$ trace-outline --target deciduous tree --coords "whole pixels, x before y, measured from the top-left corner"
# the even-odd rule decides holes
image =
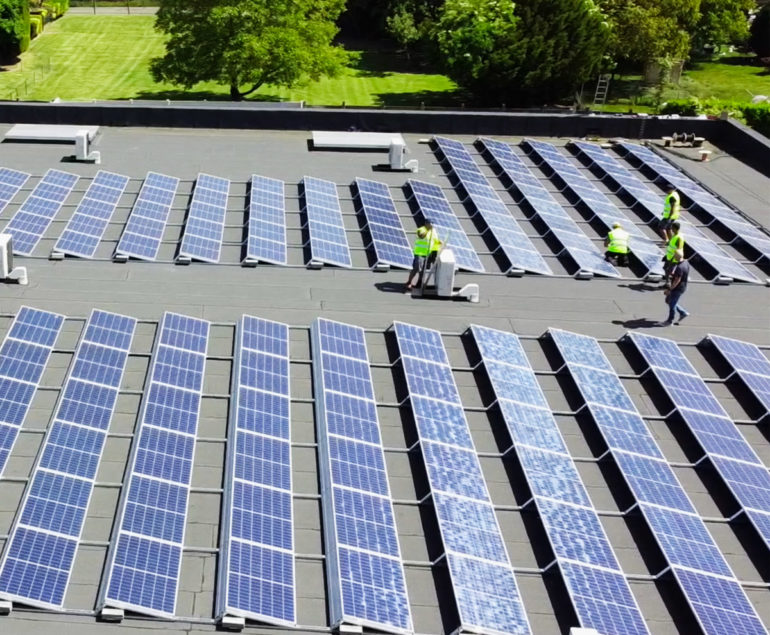
[[[766,4],[755,17],[751,25],[750,32],[749,45],[759,58],[770,58],[770,4]]]
[[[749,34],[749,11],[754,8],[755,4],[754,0],[701,0],[700,11],[701,16],[697,24],[693,37],[696,50],[706,45],[713,45],[717,47],[730,44],[741,44],[746,42]]]
[[[315,80],[323,76],[333,76],[340,72],[349,58],[347,53],[332,42],[337,30],[335,22],[344,7],[344,0],[161,0],[154,27],[169,36],[164,56],[152,60],[151,69],[155,81],[167,81],[189,89],[199,82],[212,81],[228,85],[232,100],[239,100],[266,84],[290,87],[307,78]]]

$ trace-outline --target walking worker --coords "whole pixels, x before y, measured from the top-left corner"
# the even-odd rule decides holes
[[[679,303],[687,288],[690,270],[690,265],[684,258],[684,254],[682,250],[676,250],[674,256],[675,265],[672,274],[671,287],[664,291],[669,309],[668,318],[664,321],[658,323],[658,326],[671,326],[674,322],[675,313],[678,313],[679,317],[677,324],[689,316],[689,312]]]
[[[667,245],[664,264],[664,270],[667,287],[670,282],[673,270],[676,265],[675,255],[678,250],[684,253],[685,240],[681,233],[681,225],[678,221],[674,221],[671,225],[671,237]]]
[[[414,244],[413,251],[414,256],[411,270],[406,283],[406,290],[413,289],[412,281],[417,274],[418,277],[417,286],[422,286],[422,281],[423,273],[426,267],[432,264],[431,258],[435,261],[435,256],[441,244],[436,231],[429,220],[425,220],[425,224],[417,229],[417,237]]]
[[[664,200],[664,207],[662,217],[659,224],[660,233],[665,243],[669,242],[672,236],[672,225],[679,218],[681,207],[681,203],[679,194],[673,185],[669,184],[666,187],[667,194]]]
[[[611,230],[603,242],[606,248],[605,256],[605,260],[614,264],[621,266],[627,266],[627,258],[629,250],[629,233],[623,230],[619,222],[614,222]]]

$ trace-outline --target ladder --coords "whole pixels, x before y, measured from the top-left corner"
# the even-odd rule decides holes
[[[594,106],[600,106],[605,104],[609,89],[611,74],[601,74],[598,79],[593,102]]]

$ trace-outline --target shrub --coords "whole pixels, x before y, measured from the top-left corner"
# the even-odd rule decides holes
[[[743,107],[743,114],[747,124],[761,134],[770,138],[770,103],[765,103],[761,104],[748,104]]]
[[[694,116],[699,114],[700,104],[698,100],[694,98],[688,99],[669,100],[660,107],[660,114],[667,115],[676,114],[682,116]]]
[[[30,30],[29,21],[29,9],[27,0],[0,0],[0,60],[11,60],[28,47]]]
[[[43,29],[43,20],[41,16],[37,15],[30,15],[30,32],[31,38],[37,37],[41,33]]]
[[[759,58],[765,58],[770,57],[770,5],[765,5],[754,18],[750,30],[750,36],[748,42],[749,47],[754,51]]]

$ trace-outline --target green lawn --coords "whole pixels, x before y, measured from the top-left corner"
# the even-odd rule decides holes
[[[160,98],[183,99],[227,99],[226,88],[209,82],[197,85],[187,93],[171,85],[154,83],[148,69],[148,60],[163,53],[163,36],[152,29],[154,17],[143,15],[68,15],[55,22],[47,25],[43,33],[33,41],[21,64],[0,74],[0,99],[15,99],[48,101],[57,97],[64,100],[147,99]],[[393,106],[454,105],[460,101],[454,84],[444,75],[403,72],[388,54],[364,54],[356,65],[339,78],[323,80],[290,90],[263,87],[255,99],[304,101],[312,105],[334,105]]]

